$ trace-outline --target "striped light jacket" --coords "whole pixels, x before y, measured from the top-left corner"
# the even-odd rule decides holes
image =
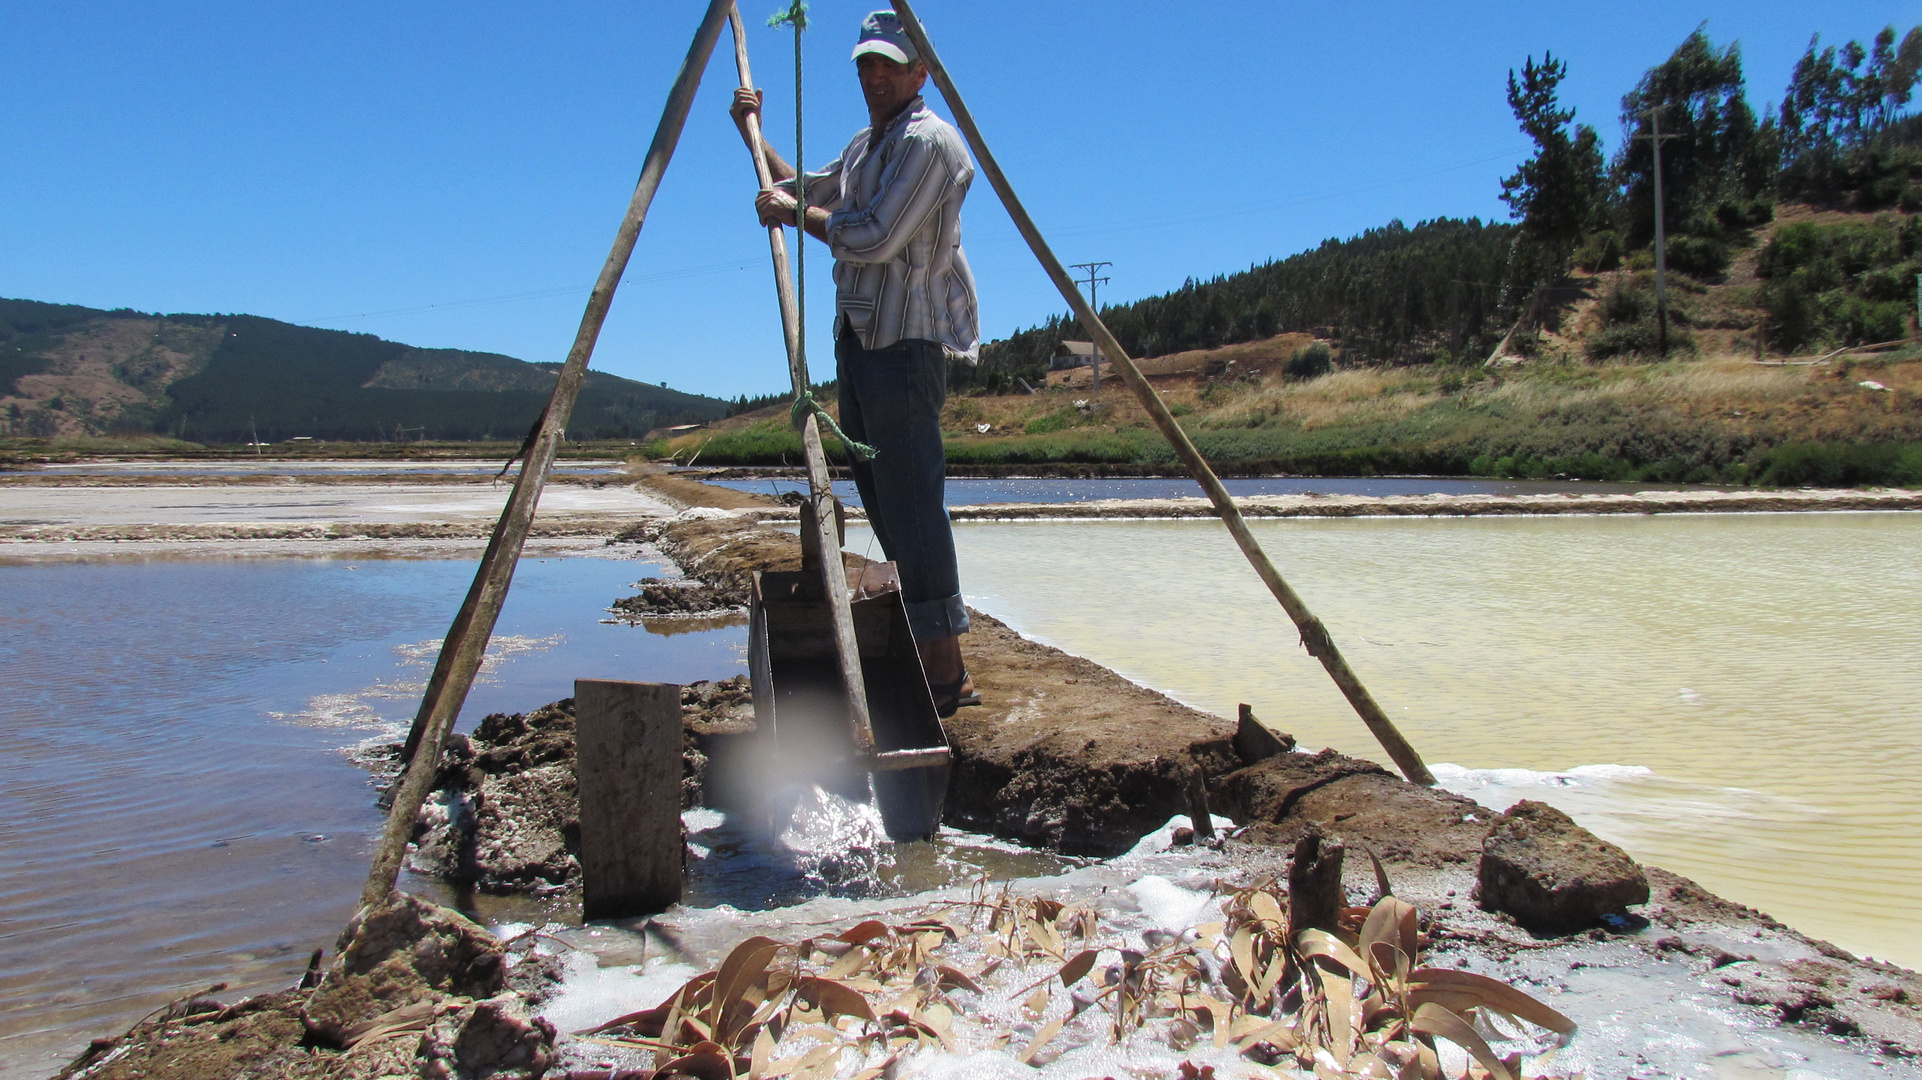
[[[825,234],[836,260],[837,332],[853,331],[866,349],[879,349],[903,340],[918,339],[940,342],[951,356],[978,362],[979,334],[975,284],[960,242],[960,208],[975,173],[962,136],[917,98],[893,119],[872,148],[867,128],[857,134],[840,157],[820,171],[806,174],[808,203],[831,211]],[[793,181],[782,184],[792,194]]]

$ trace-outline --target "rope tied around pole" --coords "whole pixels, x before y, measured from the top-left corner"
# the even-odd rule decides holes
[[[862,461],[873,460],[878,454],[878,450],[847,435],[828,411],[814,396],[811,390],[804,389],[799,392],[791,406],[790,417],[796,430],[804,425],[806,417],[811,413],[842,443],[850,455]]]
[[[1318,617],[1310,617],[1302,622],[1299,626],[1301,646],[1313,657],[1319,659],[1334,652],[1334,646],[1325,626]]]
[[[773,15],[767,21],[767,26],[777,28],[784,25],[794,25],[799,29],[805,30],[807,23],[807,4],[802,0],[794,0],[788,8]]]

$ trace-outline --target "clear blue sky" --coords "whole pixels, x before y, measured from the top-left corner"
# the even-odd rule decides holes
[[[668,88],[705,4],[699,0],[551,5],[504,3],[6,2],[0,5],[0,295],[164,312],[246,312],[432,346],[492,350],[531,360],[561,360],[629,194]],[[1528,152],[1503,99],[1505,72],[1547,49],[1570,64],[1564,99],[1616,146],[1620,96],[1703,20],[1716,43],[1741,42],[1755,107],[1775,103],[1812,31],[1836,42],[1922,21],[1918,2],[1670,0],[1581,5],[1525,3],[1241,4],[923,0],[918,11],[1014,183],[1064,261],[1112,260],[1103,302],[1146,296],[1399,219],[1504,214],[1497,183]],[[752,171],[724,111],[735,79],[723,39],[617,299],[593,366],[628,377],[716,395],[778,391],[786,382],[764,236],[751,219]],[[1001,337],[1063,308],[982,180],[970,196],[963,235],[981,285],[985,338]],[[820,165],[865,121],[847,53],[870,0],[815,0],[807,43],[809,165]],[[792,152],[791,38],[762,24],[776,0],[744,0],[757,81],[769,89],[769,127]],[[817,244],[809,270],[816,377],[830,372],[828,258]]]

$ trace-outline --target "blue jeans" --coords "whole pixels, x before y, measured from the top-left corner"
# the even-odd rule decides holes
[[[841,427],[851,438],[873,446],[877,452],[872,461],[849,460],[868,520],[887,558],[897,563],[908,617],[916,641],[927,641],[966,633],[970,622],[960,595],[956,557],[944,493],[945,459],[939,420],[946,396],[947,358],[939,343],[910,339],[876,350],[864,349],[855,335],[845,332],[835,340]]]

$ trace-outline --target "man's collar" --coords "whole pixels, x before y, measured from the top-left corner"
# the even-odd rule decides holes
[[[925,108],[924,95],[918,95],[913,98],[883,126],[879,134],[884,135],[898,124],[904,121]]]

